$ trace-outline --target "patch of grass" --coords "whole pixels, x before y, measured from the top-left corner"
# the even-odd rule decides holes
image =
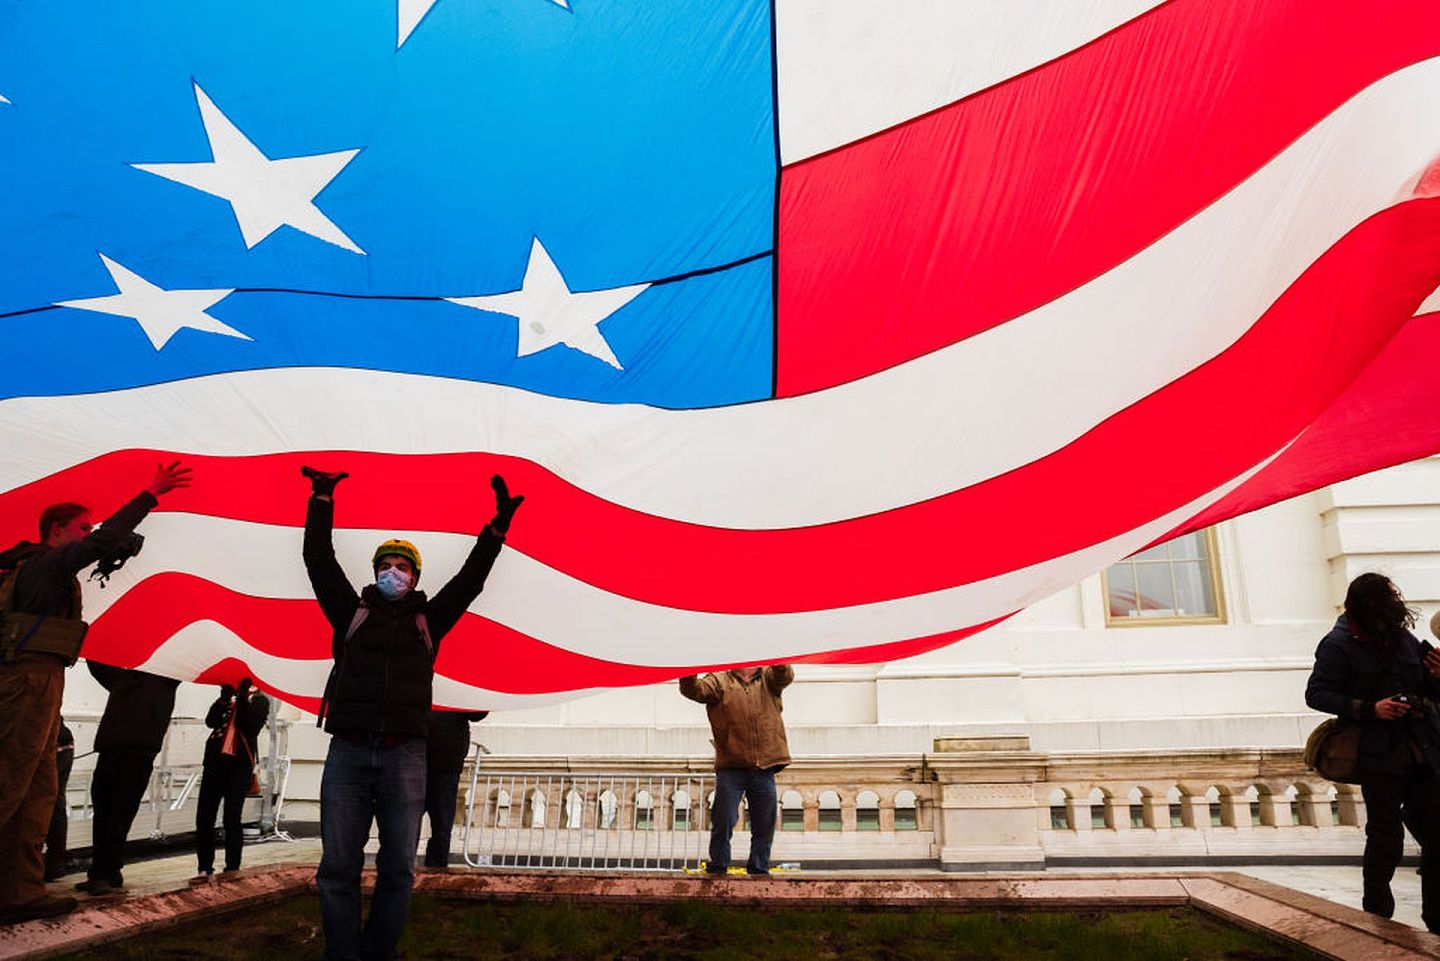
[[[769,961],[941,961],[1103,959],[1121,961],[1303,961],[1315,955],[1272,941],[1187,908],[1096,912],[959,912],[936,909],[850,910],[831,906],[817,909],[748,907],[703,900],[674,901],[661,905],[598,905],[569,902],[529,903],[448,900],[416,895],[401,950],[408,961],[495,957],[526,961],[597,959],[601,961],[744,961],[761,956]],[[317,899],[308,895],[68,956],[73,961],[174,961],[199,957],[228,961],[318,961],[324,954]]]

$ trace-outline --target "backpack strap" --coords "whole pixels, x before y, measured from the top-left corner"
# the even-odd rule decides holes
[[[428,625],[428,620],[425,613],[422,611],[416,613],[416,626],[425,644],[430,659],[433,664],[436,655]]]
[[[331,697],[338,672],[342,664],[348,644],[370,613],[368,606],[362,598],[358,602],[356,610],[341,642],[340,649],[327,679],[317,713],[316,728],[322,728],[327,715]]]
[[[349,626],[342,641],[342,645],[348,644],[360,627],[366,620],[370,611],[368,606],[363,599],[359,603]]]

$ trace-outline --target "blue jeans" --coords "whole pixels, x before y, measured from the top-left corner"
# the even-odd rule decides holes
[[[361,746],[333,737],[325,764],[320,793],[322,856],[316,875],[328,961],[388,961],[393,958],[407,917],[425,792],[426,746],[423,737],[387,747],[375,742]],[[372,821],[378,823],[380,847],[376,859],[376,885],[367,921],[361,924],[361,874]]]
[[[729,867],[731,856],[731,838],[738,819],[742,794],[748,802],[751,825],[751,841],[746,873],[753,875],[765,875],[769,872],[771,851],[777,818],[777,796],[774,770],[720,769],[716,771],[716,784],[712,816],[712,825],[707,872],[722,875]]]

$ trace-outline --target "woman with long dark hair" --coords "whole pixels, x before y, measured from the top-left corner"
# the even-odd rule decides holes
[[[196,845],[198,868],[197,881],[213,875],[215,851],[214,827],[217,813],[223,804],[223,817],[226,873],[240,869],[243,842],[242,823],[243,804],[249,792],[256,761],[258,734],[268,719],[269,701],[266,696],[253,690],[251,678],[241,680],[238,690],[225,684],[207,714],[206,723],[212,730],[205,746],[202,775],[196,812]]]
[[[1315,665],[1306,688],[1306,704],[1362,728],[1359,740],[1359,777],[1367,814],[1363,872],[1363,909],[1389,919],[1395,910],[1390,882],[1403,853],[1404,826],[1410,827],[1422,849],[1422,917],[1430,931],[1440,933],[1440,773],[1431,758],[1440,759],[1440,738],[1436,738],[1436,720],[1422,699],[1440,696],[1440,651],[1425,651],[1411,632],[1415,616],[1393,583],[1381,574],[1365,572],[1350,583],[1343,613],[1317,647]]]

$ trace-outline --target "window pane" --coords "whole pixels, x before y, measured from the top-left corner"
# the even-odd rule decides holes
[[[781,814],[781,829],[787,831],[803,831],[804,827],[804,816],[803,809],[797,807],[795,808],[783,808]]]
[[[1184,535],[1169,542],[1171,560],[1208,560],[1209,556],[1207,532],[1203,530]]]
[[[1122,562],[1113,566],[1108,570],[1105,580],[1107,586],[1109,613],[1112,618],[1133,617],[1138,613],[1135,595],[1134,565]]]
[[[918,821],[915,807],[897,807],[895,810],[895,826],[896,830],[918,830]]]
[[[1215,594],[1211,569],[1208,562],[1198,561],[1177,562],[1174,566],[1175,583],[1179,593],[1178,606],[1186,616],[1212,616],[1216,614]]]
[[[1213,571],[1213,532],[1208,529],[1182,536],[1139,553],[1110,567],[1104,577],[1108,621],[1135,624],[1174,619],[1219,618],[1221,611],[1218,580]]]
[[[875,808],[856,808],[856,831],[880,831],[879,809]]]
[[[1136,566],[1136,576],[1139,593],[1139,607],[1143,617],[1147,613],[1172,614],[1176,608],[1169,564],[1145,564]]]

